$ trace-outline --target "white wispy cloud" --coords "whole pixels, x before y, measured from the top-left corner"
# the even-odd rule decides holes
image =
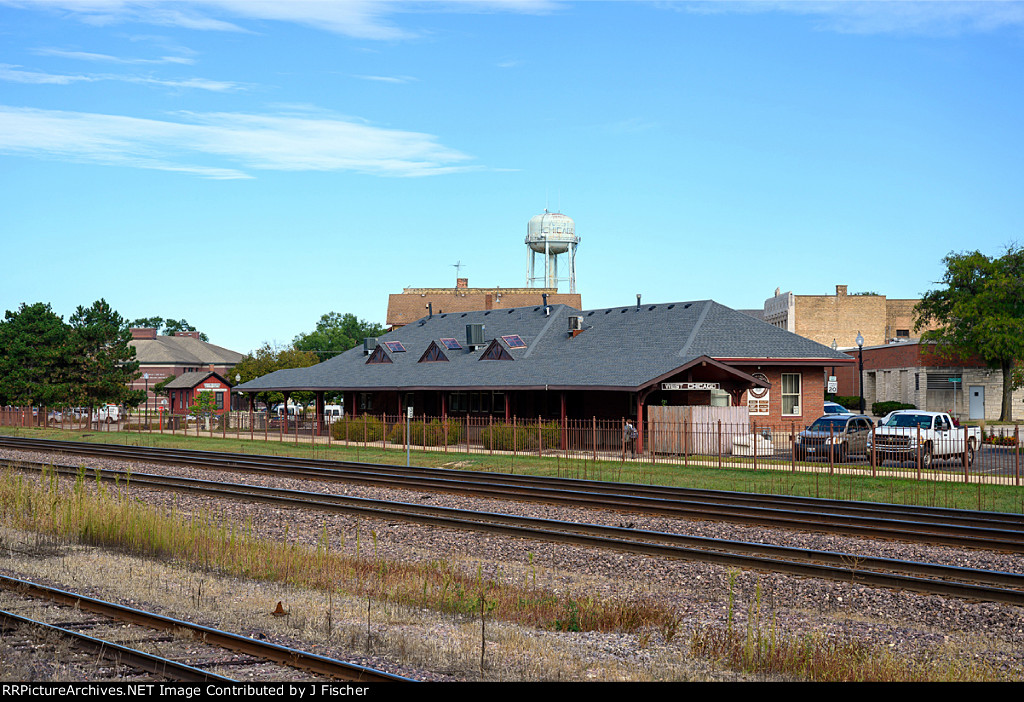
[[[239,24],[246,20],[277,21],[303,24],[327,31],[363,39],[387,40],[402,39],[416,35],[415,31],[399,27],[391,20],[395,15],[422,12],[489,12],[544,13],[565,3],[552,0],[0,0],[0,4],[28,7],[50,8],[64,12],[94,24],[109,24],[130,21],[200,30],[243,32],[257,31]]]
[[[363,80],[401,84],[417,81],[415,78],[408,76],[386,76],[364,75],[356,75],[355,78]]]
[[[37,55],[52,56],[87,61],[134,65],[157,64],[174,64],[191,65],[195,63],[194,59],[178,56],[165,56],[154,59],[127,58],[91,52],[65,50],[53,48],[40,48],[32,51]]]
[[[1024,28],[1024,3],[1019,0],[752,0],[681,0],[677,2],[662,2],[661,6],[698,13],[779,13],[798,14],[811,18],[819,29],[844,33],[871,34],[894,33],[934,35],[953,35],[990,32],[1006,28]]]
[[[109,74],[94,74],[74,75],[50,73],[26,70],[19,66],[7,64],[0,64],[0,81],[35,84],[67,85],[78,82],[115,81],[178,89],[194,89],[218,92],[225,92],[238,90],[246,88],[243,84],[229,81],[219,81],[202,78],[188,78],[180,79],[156,78],[149,76]]]
[[[403,177],[435,175],[471,169],[469,156],[439,144],[437,138],[429,134],[376,127],[352,121],[322,116],[266,115],[230,113],[183,113],[178,121],[151,120],[125,116],[0,106],[0,153],[110,165],[183,172],[207,178],[224,179],[252,178],[254,170],[299,171],[348,171],[375,175]]]
[[[6,64],[0,64],[0,81],[34,84],[68,85],[77,82],[86,82],[94,80],[87,76],[81,76],[46,73],[35,71],[23,70],[21,66]]]

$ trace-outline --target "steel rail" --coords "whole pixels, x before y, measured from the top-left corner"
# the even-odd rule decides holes
[[[144,451],[146,458],[167,463],[198,465],[209,468],[267,472],[299,479],[319,478],[414,489],[436,490],[499,499],[518,499],[577,507],[624,510],[690,519],[715,520],[802,530],[812,530],[970,548],[982,548],[1024,553],[1024,521],[1017,528],[1016,515],[1002,515],[998,513],[971,513],[963,517],[958,510],[935,510],[925,513],[918,509],[881,509],[884,505],[865,506],[829,500],[828,512],[822,510],[821,501],[804,497],[799,504],[793,500],[764,500],[765,496],[741,495],[739,499],[718,491],[690,491],[713,495],[715,501],[672,499],[628,495],[604,485],[601,493],[549,488],[552,479],[537,478],[526,491],[515,486],[523,482],[495,482],[493,478],[482,485],[476,473],[455,472],[460,478],[413,479],[333,468],[329,469],[306,465],[308,461],[205,452],[150,449]],[[138,447],[118,447],[97,453],[139,460]],[[69,442],[76,451],[92,454],[92,444],[81,445],[75,442]],[[598,484],[593,481],[568,481],[574,487],[586,482],[589,489]],[[801,504],[801,509],[781,509],[774,502],[790,505]],[[660,494],[674,494],[667,489],[661,489]],[[639,486],[625,486],[634,493]],[[382,468],[370,464],[363,467]],[[499,475],[504,479],[516,476]]]
[[[371,463],[191,450],[6,437],[0,437],[0,446],[20,447],[29,450],[49,450],[87,455],[112,455],[129,456],[128,460],[144,460],[174,464],[186,464],[225,469],[283,471],[298,469],[307,477],[314,475],[353,481],[375,482],[391,476],[428,476],[449,478],[454,490],[465,491],[465,485],[496,483],[504,490],[513,485],[552,487],[620,496],[641,496],[671,499],[697,498],[706,502],[770,506],[775,509],[784,504],[788,509],[819,511],[826,509],[837,514],[905,514],[920,520],[982,527],[1007,525],[1024,528],[1024,515],[1007,513],[790,496],[624,483],[543,476],[533,476]],[[428,484],[416,484],[417,489],[428,489]],[[445,483],[439,481],[437,489],[444,489]]]
[[[178,682],[211,682],[226,683],[237,682],[233,679],[226,677],[153,654],[71,630],[19,615],[8,611],[0,610],[0,629],[11,630],[17,625],[27,626],[35,629],[53,633],[72,640],[76,646],[85,649],[117,664],[121,664]]]
[[[0,575],[0,587],[65,604],[120,620],[135,623],[149,628],[165,630],[187,630],[206,642],[221,647],[337,679],[354,682],[365,682],[412,681],[406,678],[374,669],[267,642],[258,641],[247,637],[182,620],[128,607],[16,578]]]
[[[68,466],[53,468],[70,475],[86,470],[106,481],[129,481],[133,486],[194,492],[216,497],[254,501],[292,507],[323,510],[391,520],[398,519],[437,526],[624,551],[636,554],[710,562],[722,565],[851,582],[1024,606],[1024,575],[808,549],[716,539],[582,523],[533,518],[284,489],[134,473],[102,469],[96,471]],[[47,468],[41,464],[25,464],[25,468]],[[995,587],[979,583],[992,583],[1006,587]]]
[[[495,483],[505,490],[509,485],[559,487],[578,492],[584,491],[602,494],[657,497],[672,499],[697,498],[704,501],[726,504],[748,504],[816,511],[827,509],[838,514],[906,514],[922,521],[933,521],[983,527],[1007,525],[1024,528],[1024,515],[1008,513],[829,499],[611,482],[592,480],[468,471],[455,469],[415,467],[292,457],[90,443],[0,436],[0,445],[37,451],[48,450],[86,455],[121,455],[133,460],[192,465],[239,470],[255,470],[261,467],[271,470],[303,469],[302,474],[351,480],[363,478],[367,483],[379,476],[423,476],[448,477],[454,486]],[[441,481],[438,490],[446,485]]]

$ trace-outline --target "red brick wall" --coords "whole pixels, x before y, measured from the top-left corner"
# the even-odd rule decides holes
[[[772,387],[769,393],[769,415],[751,415],[750,420],[760,426],[769,426],[775,428],[789,428],[792,423],[802,426],[811,423],[823,413],[825,389],[825,375],[820,366],[796,366],[774,367],[763,366],[759,369],[746,367],[742,369],[750,374],[761,373],[765,375]],[[782,377],[784,373],[796,373],[801,376],[800,399],[800,415],[782,415]],[[748,392],[742,396],[741,405],[748,405]]]

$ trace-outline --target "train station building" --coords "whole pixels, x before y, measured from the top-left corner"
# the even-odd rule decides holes
[[[313,367],[281,370],[239,385],[234,391],[248,394],[252,408],[257,392],[314,392],[319,415],[325,393],[343,393],[346,414],[405,415],[410,407],[417,417],[488,416],[497,419],[630,419],[643,424],[653,406],[740,406],[758,425],[785,427],[810,423],[823,412],[824,369],[854,363],[852,357],[709,300],[637,305],[584,311],[560,304],[428,315]]]

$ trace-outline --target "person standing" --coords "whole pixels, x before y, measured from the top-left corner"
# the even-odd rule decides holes
[[[630,456],[635,457],[635,443],[638,436],[638,432],[631,420],[627,419],[624,428],[624,454],[628,450]]]

